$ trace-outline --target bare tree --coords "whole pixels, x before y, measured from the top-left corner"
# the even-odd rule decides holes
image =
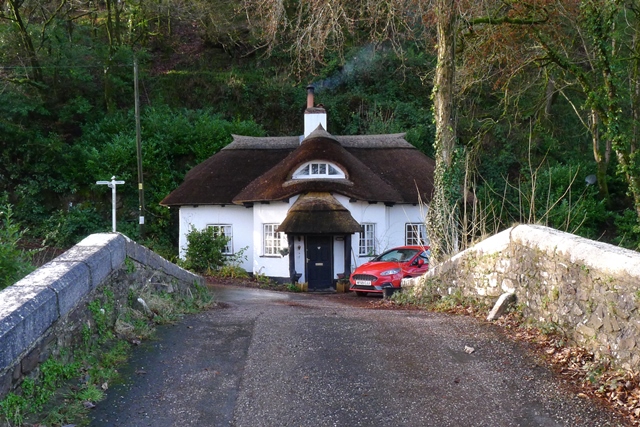
[[[468,29],[477,26],[485,28],[503,25],[519,26],[536,24],[545,20],[542,6],[522,7],[517,4],[488,0],[479,3],[468,0],[362,0],[358,1],[340,0],[303,0],[293,3],[282,0],[244,0],[244,9],[256,35],[268,50],[277,45],[286,44],[293,55],[297,70],[312,70],[315,64],[322,61],[324,53],[329,49],[341,51],[347,40],[359,38],[376,41],[389,41],[398,46],[401,40],[420,38],[432,46],[435,40],[437,60],[433,83],[433,106],[436,131],[435,150],[436,163],[435,184],[436,190],[427,215],[427,223],[434,259],[454,253],[458,250],[460,221],[459,205],[467,191],[463,187],[461,167],[456,164],[457,141],[456,104],[456,63],[459,49],[465,49],[459,41]]]

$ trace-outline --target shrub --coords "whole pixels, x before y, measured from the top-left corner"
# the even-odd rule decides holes
[[[216,234],[216,230],[212,227],[207,227],[202,230],[196,230],[193,226],[187,236],[187,248],[185,256],[185,267],[193,271],[200,273],[217,270],[225,264],[226,258],[223,252],[225,247],[229,240],[229,237]]]
[[[67,211],[59,210],[51,215],[44,223],[43,235],[45,234],[48,243],[58,247],[66,248],[74,245],[87,236],[93,233],[110,230],[109,226],[96,211],[95,207],[89,206],[76,205],[69,207]]]
[[[11,205],[0,205],[0,290],[11,285],[33,270],[33,266],[28,261],[25,252],[17,246],[26,230],[20,230],[20,225],[12,220],[13,213]]]
[[[223,265],[216,273],[217,277],[237,279],[240,278],[248,278],[249,274],[241,267],[237,265]]]
[[[618,232],[614,242],[620,246],[635,250],[640,250],[640,221],[635,211],[627,209],[620,214],[614,217],[615,224],[617,228]]]

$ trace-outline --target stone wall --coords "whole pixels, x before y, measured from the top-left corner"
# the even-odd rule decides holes
[[[100,296],[105,288],[110,290],[117,304],[123,304],[131,293],[148,286],[174,292],[185,292],[196,283],[202,284],[202,278],[171,263],[148,249],[117,233],[93,234],[69,250],[16,283],[0,292],[0,398],[20,384],[24,376],[37,374],[38,365],[51,355],[78,342],[82,325],[92,320],[86,303]]]
[[[539,322],[556,324],[574,343],[592,350],[599,358],[608,357],[618,367],[637,370],[640,366],[640,253],[583,238],[546,227],[533,225],[518,225],[491,237],[445,262],[432,268],[427,275],[410,281],[406,284],[413,287],[413,292],[422,292],[427,286],[444,295],[458,291],[464,295],[494,301],[504,292],[514,293],[526,316]]]

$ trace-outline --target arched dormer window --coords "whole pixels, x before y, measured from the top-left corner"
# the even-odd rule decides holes
[[[319,178],[342,179],[346,177],[344,172],[336,165],[325,161],[312,161],[304,164],[295,171],[292,176],[293,179],[315,179]]]

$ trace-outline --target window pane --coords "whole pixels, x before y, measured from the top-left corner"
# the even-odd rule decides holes
[[[223,236],[227,238],[228,240],[224,248],[223,249],[222,254],[229,255],[233,254],[232,237],[233,237],[232,232],[232,225],[223,224],[225,225],[219,224],[214,225],[209,225],[213,230],[215,237]]]
[[[233,253],[232,240],[232,229],[231,225],[225,225],[221,227],[222,229],[222,235],[228,238],[227,244],[225,246],[224,253],[227,254],[231,254]]]
[[[344,172],[338,167],[326,162],[310,162],[294,172],[293,179],[312,179],[318,177],[327,177],[338,178],[345,177]]]
[[[370,255],[374,255],[376,251],[375,248],[375,224],[362,224],[359,240],[359,255],[363,255],[365,256]]]
[[[284,233],[276,232],[278,225],[276,224],[264,224],[264,255],[280,255],[280,251],[282,247],[283,243],[282,244]]]
[[[265,228],[265,254],[269,255],[273,253],[273,244],[274,246],[273,237],[273,225],[268,224]]]
[[[420,223],[415,223],[411,224],[406,224],[405,245],[424,245],[426,241],[426,228],[424,224]]]

